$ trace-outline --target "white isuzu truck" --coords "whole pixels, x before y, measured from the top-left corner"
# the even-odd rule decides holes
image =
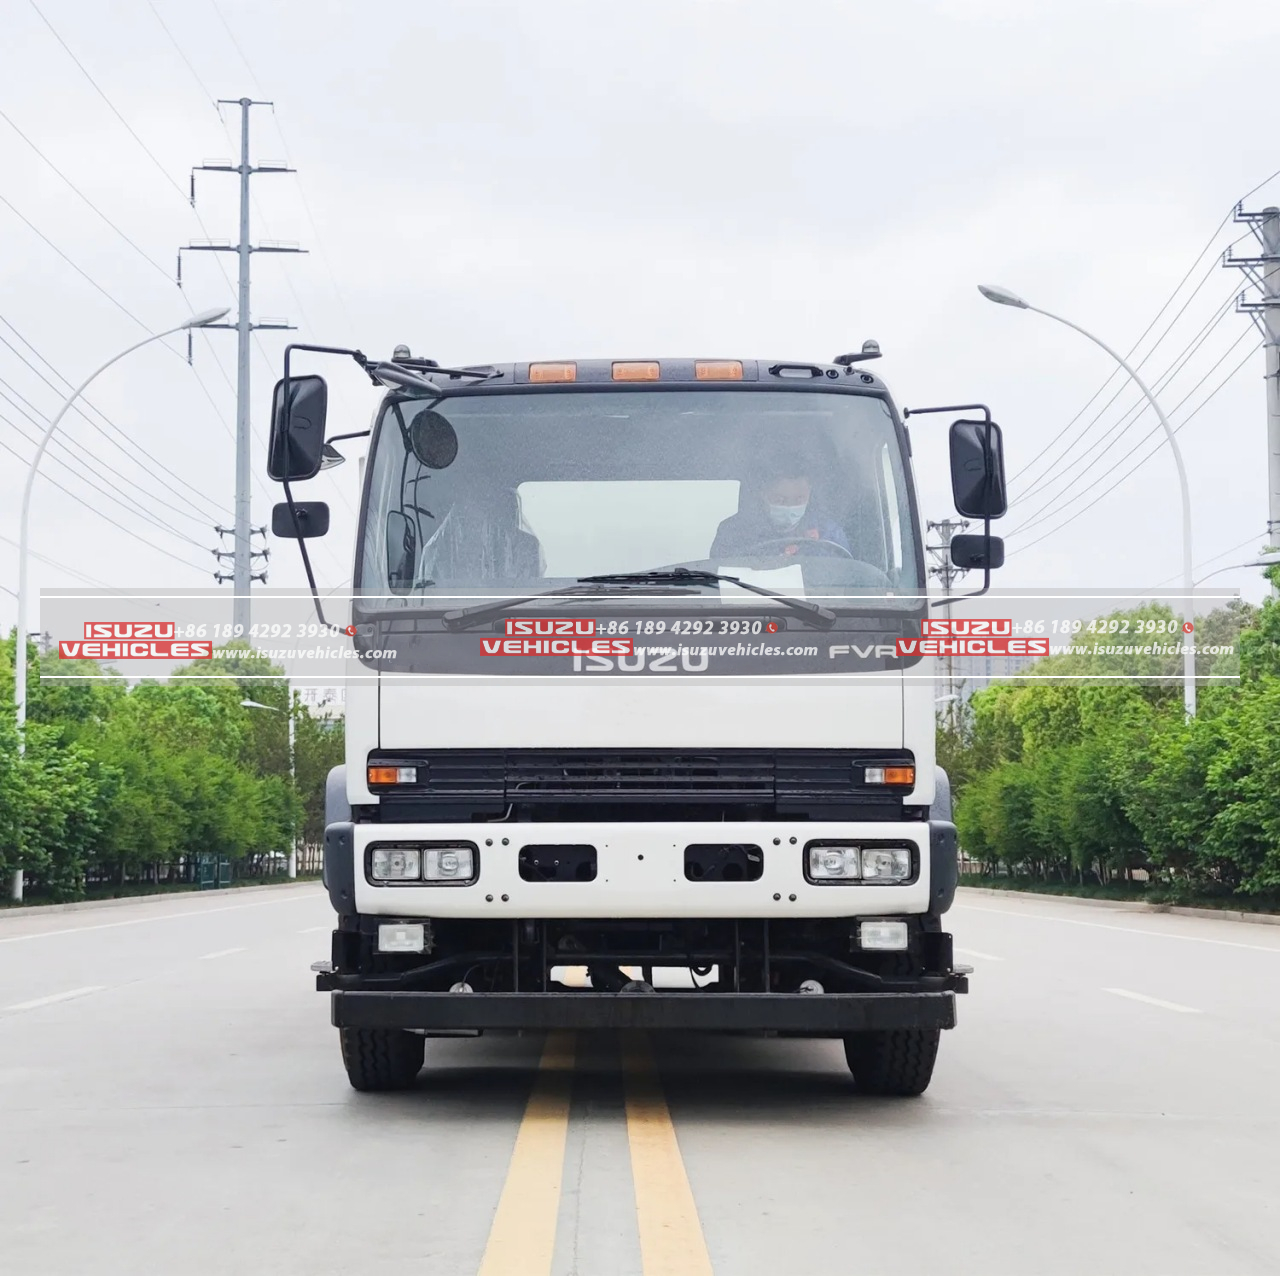
[[[305,544],[328,529],[327,506],[297,499],[292,488],[339,458],[326,436],[326,382],[295,370],[299,353],[350,356],[385,393],[369,432],[349,616],[334,617],[356,648],[346,701],[346,765],[330,777],[323,875],[337,918],[330,960],[317,965],[352,1086],[365,1091],[408,1087],[424,1062],[424,1038],[516,1029],[699,1030],[842,1039],[857,1090],[875,1094],[918,1095],[930,1082],[941,1030],[955,1025],[955,995],[968,989],[942,921],[957,886],[956,839],[944,777],[935,770],[935,689],[930,662],[909,650],[930,607],[906,418],[865,363],[880,353],[873,342],[830,363],[726,359],[586,360],[446,368],[399,347],[390,361],[332,347],[290,346],[274,399],[268,469],[287,497],[272,513],[275,535],[298,538],[321,620],[326,624]],[[983,534],[953,538],[953,559],[988,576],[1004,554],[989,525],[1005,508],[1001,433],[980,404],[950,427],[952,486],[959,513],[982,521]]]

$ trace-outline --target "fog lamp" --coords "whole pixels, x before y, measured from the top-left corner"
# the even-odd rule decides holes
[[[907,923],[903,921],[862,921],[859,926],[859,946],[865,950],[890,951],[905,951],[908,947],[908,930]]]
[[[420,953],[424,950],[425,932],[423,923],[385,923],[378,926],[378,951],[382,953],[410,952]]]

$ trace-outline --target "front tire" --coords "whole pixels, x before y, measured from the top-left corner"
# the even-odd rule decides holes
[[[868,1095],[902,1096],[918,1096],[926,1090],[930,1082],[936,1059],[941,1029],[903,1029],[855,1033],[844,1037],[845,1057],[858,1090]]]
[[[393,1029],[371,1029],[339,1028],[341,1053],[350,1083],[359,1092],[376,1092],[402,1090],[411,1086],[423,1065],[425,1054],[425,1040],[421,1035]]]

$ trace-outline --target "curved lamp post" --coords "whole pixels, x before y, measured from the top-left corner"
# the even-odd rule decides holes
[[[999,304],[1032,311],[1054,320],[1074,330],[1098,346],[1114,359],[1137,386],[1155,413],[1164,431],[1175,460],[1180,488],[1182,516],[1183,597],[1182,616],[1184,623],[1194,624],[1191,501],[1185,465],[1174,431],[1154,395],[1134,368],[1115,350],[1094,334],[1065,318],[1032,305],[1006,288],[990,285],[978,285],[979,291],[989,300]],[[1195,659],[1193,653],[1194,633],[1183,633],[1183,675],[1184,705],[1187,716],[1194,716],[1196,711]]]
[[[101,373],[134,350],[177,332],[205,326],[219,320],[229,312],[229,306],[199,313],[180,324],[158,333],[152,334],[126,348],[102,364],[71,393],[50,421],[29,464],[21,504],[18,558],[17,624],[14,660],[15,707],[19,751],[24,748],[23,733],[26,717],[27,664],[26,659],[28,574],[28,530],[31,498],[34,480],[40,460],[63,418],[83,392]],[[19,869],[14,872],[11,884],[12,897],[19,901],[23,895],[23,871]]]

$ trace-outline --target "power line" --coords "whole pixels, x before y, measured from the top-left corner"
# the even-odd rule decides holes
[[[1194,564],[1194,568],[1197,570],[1243,549],[1247,546],[1256,546],[1267,539],[1265,532],[1260,532],[1221,552]],[[1182,574],[1179,572],[1155,584],[1152,588],[1158,588],[1162,586],[1182,579]]]
[[[1196,258],[1188,268],[1187,273],[1179,281],[1178,286],[1174,289],[1165,303],[1156,313],[1156,317],[1148,325],[1125,357],[1127,359],[1133,357],[1138,348],[1146,339],[1148,334],[1156,325],[1160,321],[1160,317],[1172,304],[1183,286],[1187,281],[1190,275],[1195,270],[1205,253],[1213,247],[1213,242],[1218,237],[1222,229],[1231,219],[1235,214],[1236,207],[1239,207],[1239,203],[1236,203],[1221,221],[1217,224],[1204,247],[1197,253]],[[1030,461],[1011,477],[1011,482],[1017,479],[1028,471],[1030,467],[1034,466],[1039,459],[1072,427],[1089,409],[1089,405],[1107,388],[1120,372],[1120,369],[1115,369],[1107,378],[1089,397],[1082,408],[1058,431]],[[1262,179],[1260,183],[1250,191],[1246,192],[1241,201],[1248,200],[1249,196],[1257,195],[1257,192],[1280,176],[1280,169],[1276,169],[1275,172]],[[1240,243],[1239,239],[1235,239],[1231,245],[1233,248],[1235,243]],[[1147,357],[1152,354],[1149,351]],[[1161,343],[1157,341],[1156,346]],[[1156,347],[1152,347],[1153,352]],[[1146,363],[1146,358],[1142,361]]]
[[[112,430],[118,434],[175,482],[184,487],[207,505],[216,514],[223,512],[223,508],[163,463],[117,425],[89,400],[82,397],[72,406],[79,415],[126,455],[130,455],[122,446],[104,432],[101,426],[87,415],[83,408],[89,408]],[[51,363],[8,319],[0,315],[0,320],[37,359],[42,363],[69,389],[73,383]],[[0,344],[4,345],[45,385],[59,395],[64,395],[65,391],[51,381],[1,333]],[[135,457],[129,457],[163,485],[166,481]]]
[[[68,177],[12,119],[8,114],[0,109],[0,117],[35,153],[94,213],[152,267],[163,275],[168,281],[172,282],[168,270],[144,251],[134,240],[108,217],[105,212]]]
[[[189,507],[184,509],[165,500],[136,480],[126,475],[96,454],[84,448],[75,450],[61,434],[55,434],[51,442],[78,461],[83,455],[96,466],[111,473],[122,482],[135,488],[152,506],[159,505],[204,526],[206,517],[195,513]],[[0,396],[42,433],[48,422],[30,402],[8,383],[0,379]],[[27,434],[23,428],[7,418],[0,418],[5,420],[31,443],[38,445],[39,434],[33,437]]]
[[[111,595],[132,599],[136,596],[132,591],[109,585],[70,566],[50,557],[28,548],[26,553],[30,557],[58,569],[87,584],[98,588]],[[157,602],[156,607],[161,611],[176,618],[185,620],[187,618]],[[16,548],[20,548],[19,542],[0,533],[0,540]],[[6,592],[15,593],[11,589]]]
[[[141,328],[148,330],[148,326],[106,289],[95,280],[16,208],[8,198],[0,193],[0,201],[35,234],[107,300]]]
[[[1138,469],[1162,450],[1162,442],[1116,480],[1112,485],[1099,494],[1088,504],[1056,526],[1025,545],[1021,545],[1013,553],[1020,553],[1052,535],[1080,517],[1121,484]],[[1183,421],[1173,428],[1174,433],[1178,432],[1229,383],[1244,366],[1261,345],[1252,348],[1241,361],[1227,376]],[[1150,437],[1150,433],[1135,446]]]
[[[81,508],[103,519],[128,535],[146,545],[157,552],[172,558],[186,566],[200,570],[204,570],[128,528],[99,509],[83,503],[82,499],[55,479],[46,474],[40,474],[44,480],[70,496],[80,504]],[[26,464],[28,459],[0,439],[0,446]],[[203,548],[195,542],[197,548]]]
[[[1173,408],[1170,412],[1177,412],[1217,369],[1250,333],[1246,328]],[[1163,428],[1158,422],[1131,447],[1131,448],[1096,479],[1095,483],[1111,473],[1130,456],[1146,441]],[[1047,510],[1036,517],[1014,529],[1010,535],[1027,530],[1066,508],[1074,498],[1068,497],[1064,503],[1060,503],[1055,510]]]
[[[307,198],[301,174],[295,174],[295,182],[300,200],[314,239],[321,262],[328,276],[335,296],[349,325],[355,327],[349,307],[341,290],[324,246],[324,242]],[[273,120],[283,148],[285,161],[290,167],[294,167],[291,150],[279,119],[278,109],[273,105],[271,112]]]
[[[162,163],[154,154],[113,103],[42,11],[35,0],[29,0],[30,5],[64,50],[72,60],[109,109],[152,162],[168,183],[176,189],[179,195],[185,199],[185,194]]]
[[[246,57],[242,48],[234,33],[216,0],[210,0],[210,4],[253,83],[255,90],[261,91],[261,85]]]
[[[166,23],[164,21],[152,0],[147,0],[148,7],[173,46],[179,57],[188,69],[212,107],[216,111],[216,95],[209,90]]]
[[[1215,228],[1204,248],[1200,251],[1172,293],[1127,353],[1126,360],[1131,360],[1133,356],[1168,308],[1172,305],[1178,294],[1203,257],[1212,247],[1218,235],[1230,219],[1230,213]],[[1117,367],[1108,376],[1085,404],[1027,465],[1013,475],[1010,480],[1011,484],[1033,467],[1054,445],[1057,441],[1061,439],[1114,379],[1123,371]],[[1197,287],[1197,293],[1216,268],[1216,262],[1206,274]],[[1159,340],[1144,359],[1144,363],[1159,344]],[[1103,411],[1114,401],[1114,396],[1102,410]]]
[[[1051,508],[1071,499],[1071,489],[1077,487],[1105,456],[1142,417],[1150,405],[1145,396],[1140,394],[1136,400],[1115,423],[1064,469],[1049,480],[1049,486],[1063,484],[1057,492],[1048,493],[1037,508],[1016,528],[1015,532],[1037,521]],[[1153,393],[1159,393],[1168,387],[1204,344],[1208,337],[1226,318],[1234,301],[1233,296],[1228,298],[1155,383]],[[1083,465],[1083,469],[1072,478],[1072,471]],[[1122,386],[1117,392],[1117,396],[1127,387]],[[1222,362],[1221,357],[1209,371]]]
[[[1060,476],[1060,472],[1053,468],[1067,455],[1070,448],[1079,445],[1087,437],[1094,427],[1105,415],[1118,398],[1134,387],[1126,375],[1108,400],[1091,419],[1073,442],[1053,459],[1039,477],[1030,482],[1029,486],[1019,494],[1013,503],[1017,504],[1023,502],[1047,484],[1055,482]],[[1187,298],[1183,305],[1165,328],[1151,348],[1136,365],[1137,369],[1141,370],[1151,359],[1169,335],[1175,325],[1191,303],[1215,272],[1218,267],[1215,259],[1194,290]],[[1234,296],[1221,304],[1215,312],[1215,318],[1211,320],[1211,324],[1224,315],[1234,300]],[[1110,379],[1122,371],[1117,367],[1100,390],[1104,388]],[[1134,348],[1141,344],[1142,337]],[[1096,440],[1089,450],[1097,445]],[[1167,380],[1170,372],[1164,374]],[[1083,413],[1078,413],[1074,421]],[[1179,356],[1175,356],[1175,362]],[[1149,332],[1152,324],[1147,330]]]
[[[100,486],[90,477],[73,468],[71,464],[57,455],[51,455],[49,459],[51,463],[59,465],[77,479],[85,483],[96,492],[152,526],[200,549],[206,548],[195,540],[169,523],[154,516],[145,510]],[[38,446],[38,439],[29,435],[8,417],[0,415],[0,421],[10,426],[28,443]],[[16,449],[0,440],[0,445],[29,466],[29,460]],[[64,488],[71,495],[77,495]]]
[[[57,568],[89,584],[115,592],[126,592],[114,590],[106,584],[50,557],[29,549],[28,552],[31,557]],[[0,532],[0,539],[15,548],[19,548],[19,542]]]

